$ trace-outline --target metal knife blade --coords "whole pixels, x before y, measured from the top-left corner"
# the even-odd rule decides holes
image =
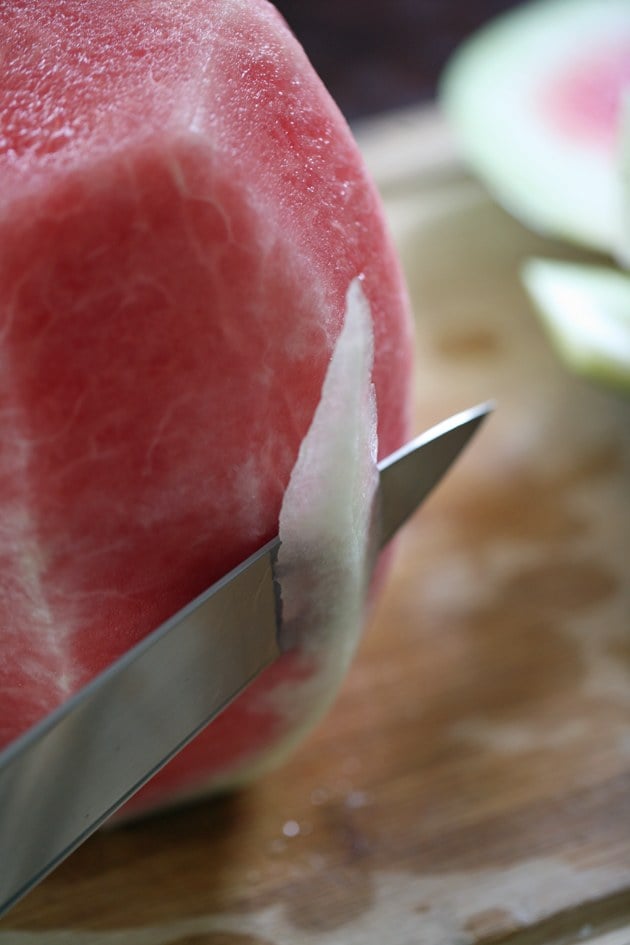
[[[457,457],[493,407],[491,403],[485,403],[457,414],[437,424],[413,439],[379,463],[380,523],[379,547],[383,547],[420,505]]]
[[[90,835],[282,653],[279,645],[278,590],[274,578],[274,564],[280,542],[276,537],[132,649],[65,704],[0,753],[0,915],[7,911]],[[447,470],[490,410],[488,404],[462,412],[426,432],[379,464],[380,533],[377,546],[384,546]]]

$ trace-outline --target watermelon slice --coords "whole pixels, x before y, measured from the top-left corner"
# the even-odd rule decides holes
[[[621,197],[621,219],[620,262],[626,267],[630,267],[630,90],[624,96],[622,107],[620,145]]]
[[[630,237],[623,216],[620,129],[623,95],[630,85],[630,11],[627,0],[538,0],[496,19],[465,43],[453,58],[443,78],[442,101],[464,154],[506,207],[534,229],[610,253],[627,263],[630,258]]]
[[[630,393],[630,275],[610,268],[555,260],[533,259],[523,269],[523,280],[555,347],[563,358],[576,372],[616,387],[626,393]]]
[[[4,745],[64,699],[126,649],[277,532],[281,504],[295,461],[320,399],[323,381],[343,323],[346,291],[358,275],[372,315],[379,452],[384,456],[403,442],[408,430],[411,354],[408,301],[378,198],[345,123],[279,15],[265,0],[131,0],[123,5],[109,0],[11,0],[0,7],[0,43],[4,53],[0,85],[0,345],[0,743]],[[273,754],[314,714],[312,692],[327,663],[305,645],[300,657],[275,666],[148,786],[134,808],[144,810],[222,784]],[[332,676],[319,689],[321,703],[340,680]],[[308,477],[295,490],[305,502]],[[290,684],[291,698],[271,698]],[[329,635],[319,633],[322,648],[331,645]],[[355,633],[336,622],[335,634]],[[360,374],[350,374],[366,396]]]

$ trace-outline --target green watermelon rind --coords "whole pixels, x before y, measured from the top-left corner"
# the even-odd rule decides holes
[[[630,269],[630,88],[624,94],[622,109],[620,143],[620,164],[622,229],[618,256],[620,263]]]
[[[630,275],[615,269],[573,262],[534,258],[527,261],[522,270],[522,280],[526,290],[556,351],[572,371],[630,396]]]
[[[630,11],[627,0],[536,0],[496,19],[468,39],[453,56],[441,80],[440,100],[463,155],[506,209],[535,231],[626,258],[630,255],[627,233],[623,235],[620,169],[605,147],[578,147],[546,117],[536,120],[535,105],[544,92],[546,75],[550,83],[564,61],[575,62],[580,50],[582,37],[586,53],[626,36],[630,44]]]

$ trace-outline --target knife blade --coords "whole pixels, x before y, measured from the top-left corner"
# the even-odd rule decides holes
[[[48,874],[206,726],[264,670],[281,655],[278,587],[275,580],[274,566],[280,542],[276,537],[157,629],[64,704],[0,753],[0,916]],[[379,463],[377,546],[382,548],[442,477],[492,408],[486,404],[461,412],[424,433]]]

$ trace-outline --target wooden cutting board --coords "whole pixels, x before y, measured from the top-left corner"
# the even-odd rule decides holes
[[[586,942],[614,945],[630,942],[630,404],[569,375],[553,355],[518,283],[519,264],[529,254],[567,255],[567,250],[532,236],[505,215],[462,169],[440,120],[429,110],[398,115],[359,130],[360,140],[382,191],[410,284],[417,319],[416,430],[482,399],[495,398],[499,406],[479,437],[399,541],[395,566],[336,707],[286,766],[238,795],[197,806],[95,836],[0,923],[0,945],[364,945]]]

